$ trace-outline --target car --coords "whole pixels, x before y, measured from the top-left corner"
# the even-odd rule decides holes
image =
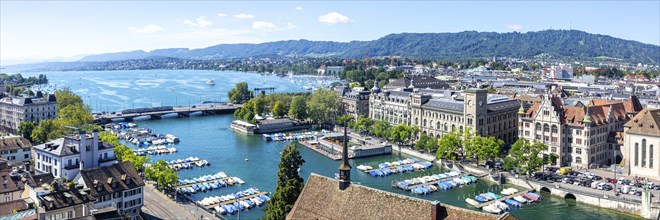
[[[609,180],[608,181],[608,182],[613,183],[617,183],[617,180],[615,179],[611,179]]]
[[[596,180],[602,180],[603,178],[599,176],[595,175],[593,179]]]
[[[603,188],[606,184],[602,182],[601,182],[596,185],[596,189],[600,190],[604,190],[604,188]]]
[[[660,185],[654,185],[652,189],[656,190],[660,190]]]
[[[613,187],[611,185],[607,184],[606,184],[602,186],[602,190],[607,191],[609,191],[613,189]]]

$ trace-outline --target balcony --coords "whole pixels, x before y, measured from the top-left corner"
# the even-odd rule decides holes
[[[78,169],[79,167],[79,163],[74,164],[68,165],[64,167],[65,170],[69,170]]]
[[[99,159],[99,163],[102,163],[116,160],[116,157],[112,156],[114,157],[103,158]]]

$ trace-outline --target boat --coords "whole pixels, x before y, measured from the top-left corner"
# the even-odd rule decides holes
[[[477,202],[483,203],[488,201],[488,199],[482,196],[478,195],[476,196],[475,196],[474,200],[479,201]]]
[[[541,196],[535,193],[531,192],[530,192],[526,194],[529,194],[535,197],[539,200],[541,200]]]
[[[490,213],[496,214],[500,214],[502,211],[501,209],[497,208],[498,207],[494,204],[490,204],[492,205],[485,206],[481,209],[483,210]]]
[[[504,211],[509,210],[509,206],[503,202],[499,201],[495,201],[493,204],[498,208],[499,208],[499,209]]]
[[[476,201],[470,198],[466,198],[465,201],[469,204],[473,206],[475,206],[479,205],[479,202]]]
[[[208,85],[214,86],[215,84],[216,83],[212,80],[209,80],[205,83]]]
[[[522,205],[519,202],[513,199],[508,198],[504,200],[505,203],[510,206],[515,207],[519,207]]]
[[[522,196],[516,196],[514,197],[513,198],[513,199],[521,203],[527,203],[528,201],[529,200]]]
[[[532,195],[528,193],[526,193],[522,195],[524,196],[524,197],[534,202],[538,202],[539,200],[539,198]]]

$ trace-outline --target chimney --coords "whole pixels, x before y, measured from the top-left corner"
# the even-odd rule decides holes
[[[431,220],[441,220],[448,216],[446,216],[446,212],[443,212],[443,208],[439,202],[437,201],[433,201],[431,204],[432,211]]]

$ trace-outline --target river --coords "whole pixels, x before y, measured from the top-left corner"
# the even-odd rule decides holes
[[[24,77],[45,73],[52,84],[59,88],[68,87],[83,98],[96,111],[117,111],[126,108],[168,105],[184,106],[193,105],[206,100],[227,100],[226,93],[238,82],[247,81],[250,87],[276,87],[275,92],[295,92],[304,91],[301,85],[293,83],[290,79],[251,73],[181,70],[148,70],[144,71],[52,72],[23,73]],[[164,159],[169,160],[193,156],[208,160],[212,165],[204,168],[196,168],[179,172],[180,178],[191,178],[223,171],[230,176],[236,176],[244,180],[247,184],[192,195],[190,199],[199,200],[207,196],[228,194],[245,188],[254,187],[270,192],[275,190],[279,158],[279,153],[286,143],[280,142],[265,142],[258,135],[250,136],[238,133],[229,129],[232,115],[217,115],[135,122],[141,127],[150,128],[159,133],[169,133],[177,136],[182,140],[176,147],[179,152],[171,155],[153,156],[152,160]],[[632,219],[636,217],[609,210],[587,205],[542,193],[543,202],[512,210],[512,214],[522,219]],[[504,187],[483,182],[447,191],[418,196],[391,187],[392,181],[401,180],[442,171],[436,167],[427,171],[401,174],[384,177],[372,177],[354,169],[352,173],[353,182],[378,189],[417,197],[462,207],[469,208],[463,200],[468,196],[488,191],[498,192]],[[333,178],[340,164],[302,146],[298,148],[306,162],[301,169],[301,176],[306,179],[312,172]],[[356,165],[398,160],[408,156],[395,154],[390,155],[351,160],[351,164]],[[256,219],[265,214],[260,208],[240,213],[243,219]],[[215,80],[216,86],[206,85],[207,80]],[[306,82],[311,79],[302,79]]]

